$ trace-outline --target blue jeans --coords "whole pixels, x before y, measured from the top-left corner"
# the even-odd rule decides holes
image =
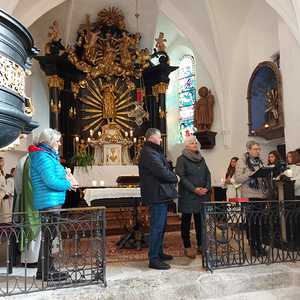
[[[153,261],[158,260],[163,253],[163,241],[164,237],[165,229],[167,222],[168,204],[166,203],[159,203],[157,204],[153,204],[150,208],[150,224],[149,247],[149,262]]]

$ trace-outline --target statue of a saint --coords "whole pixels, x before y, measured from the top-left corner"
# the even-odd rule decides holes
[[[194,125],[197,129],[199,131],[205,131],[210,130],[211,127],[213,122],[213,115],[214,97],[208,89],[207,87],[201,87],[198,91],[198,93],[200,97],[197,101],[194,106]]]
[[[116,110],[115,101],[116,99],[114,86],[110,84],[105,84],[102,89],[103,93],[103,118],[106,119],[107,119],[108,123],[109,123],[115,119],[116,115]]]

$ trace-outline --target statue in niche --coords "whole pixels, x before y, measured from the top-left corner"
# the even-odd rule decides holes
[[[213,115],[214,97],[208,89],[207,87],[201,87],[198,91],[198,93],[200,97],[195,104],[194,109],[194,125],[197,129],[199,131],[209,131],[211,128],[213,121]]]
[[[108,123],[114,121],[116,114],[115,100],[116,100],[115,90],[114,86],[110,84],[105,84],[102,89],[103,93],[103,118],[106,119],[107,119]]]
[[[271,91],[266,92],[266,104],[265,115],[265,119],[267,123],[277,123],[279,118],[278,105],[278,91],[274,89],[270,90]]]

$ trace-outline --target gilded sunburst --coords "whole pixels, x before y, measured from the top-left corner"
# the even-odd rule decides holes
[[[131,89],[120,79],[116,79],[109,81],[105,81],[100,78],[87,81],[85,91],[85,95],[79,99],[84,104],[81,110],[83,115],[81,119],[84,121],[83,131],[85,132],[90,130],[97,131],[104,125],[111,122],[114,122],[121,126],[123,131],[127,130],[132,128],[134,122],[132,118],[128,116],[128,112],[133,105],[132,100]]]

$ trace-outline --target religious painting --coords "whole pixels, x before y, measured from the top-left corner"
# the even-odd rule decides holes
[[[108,145],[104,145],[103,147],[104,165],[122,165],[122,147],[121,145],[109,144]]]
[[[250,79],[248,87],[248,96],[249,128],[249,136],[259,136],[268,139],[280,138],[284,136],[283,118],[282,99],[282,84],[280,71],[275,63],[266,61],[259,64],[254,71]]]

